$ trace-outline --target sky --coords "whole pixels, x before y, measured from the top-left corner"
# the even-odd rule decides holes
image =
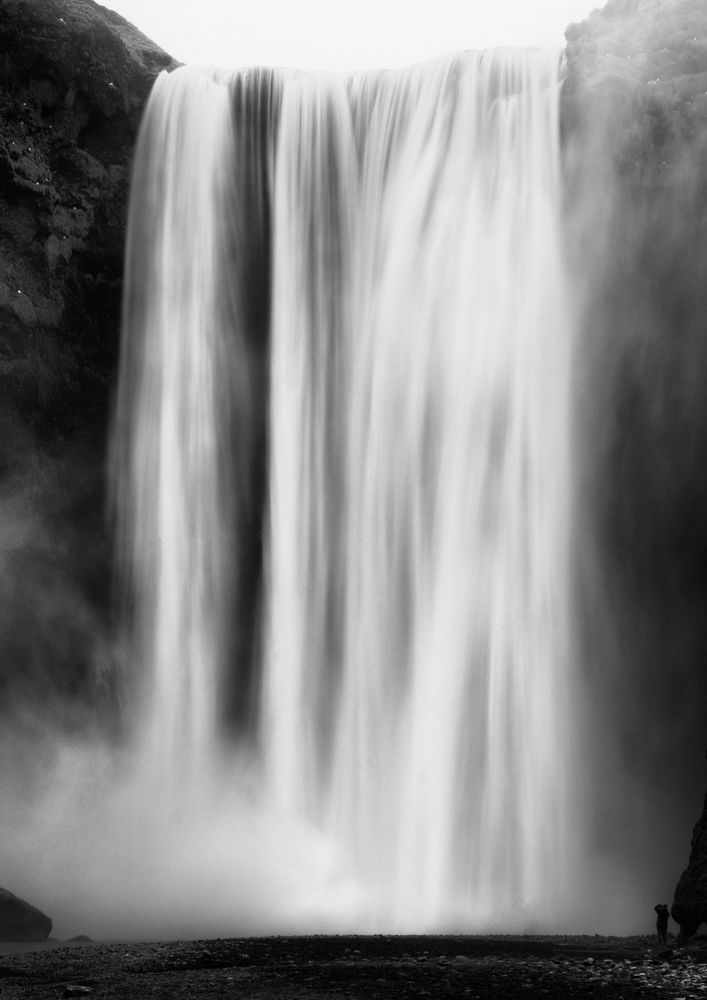
[[[107,6],[120,13],[179,61],[195,65],[209,65],[230,68],[258,65],[307,69],[356,70],[402,66],[458,50],[523,45],[562,48],[565,28],[570,23],[584,19],[596,6],[603,6],[605,0],[346,0],[142,0],[101,0]]]

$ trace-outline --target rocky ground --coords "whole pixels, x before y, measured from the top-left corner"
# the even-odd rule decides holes
[[[518,936],[471,937],[467,936],[315,936],[231,939],[186,942],[113,944],[70,944],[22,954],[0,954],[0,982],[3,1000],[30,997],[34,1000],[73,996],[123,998],[187,998],[248,996],[252,1000],[297,1000],[364,996],[376,1000],[415,998],[451,998],[455,1000],[533,998],[568,1000],[583,998],[703,998],[707,991],[707,942],[699,939],[685,949],[659,948],[654,937]]]

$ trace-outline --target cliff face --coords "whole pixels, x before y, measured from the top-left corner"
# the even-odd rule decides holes
[[[577,349],[583,432],[577,446],[591,459],[581,495],[594,551],[580,551],[586,659],[590,666],[590,721],[599,817],[619,814],[621,820],[599,838],[636,844],[637,856],[648,848],[655,863],[641,875],[657,902],[669,892],[667,859],[677,866],[686,852],[685,834],[693,820],[703,773],[704,733],[707,722],[707,678],[703,667],[707,645],[707,399],[704,388],[707,383],[707,7],[702,0],[614,0],[568,31],[564,124],[571,246],[578,287],[582,289],[582,337]],[[671,914],[690,934],[707,915],[703,874],[707,869],[707,841],[696,829],[690,868],[679,885]],[[612,787],[628,775],[621,804],[611,804]]]
[[[658,584],[662,600],[690,592],[701,600],[707,593],[707,483],[702,460],[707,444],[707,408],[704,402],[704,378],[707,371],[707,27],[707,9],[701,0],[611,0],[604,9],[567,31],[567,71],[563,115],[571,252],[584,310],[582,357],[598,377],[586,379],[592,387],[587,434],[612,467],[598,491],[603,507],[603,532],[628,585],[637,596],[650,600]]]
[[[172,60],[119,17],[89,0],[0,0],[0,195],[4,207],[0,223],[0,374],[3,396],[47,438],[57,433],[93,431],[105,408],[105,387],[115,367],[128,167],[140,114],[154,76]]]
[[[0,662],[0,704],[11,705],[16,700],[59,702],[84,679],[106,616],[110,578],[109,547],[105,536],[103,492],[107,422],[117,357],[122,270],[129,165],[141,111],[154,77],[173,60],[116,14],[89,0],[0,0]]]

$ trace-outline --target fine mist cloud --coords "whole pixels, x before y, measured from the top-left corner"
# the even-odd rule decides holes
[[[3,879],[54,918],[54,935],[62,939],[82,932],[97,940],[152,940],[349,929],[356,902],[355,890],[335,875],[334,860],[313,833],[254,807],[242,763],[229,761],[230,791],[222,784],[217,798],[205,789],[176,801],[143,771],[144,764],[129,754],[115,754],[93,740],[55,742],[52,758],[45,756],[30,788],[3,772]],[[11,761],[5,744],[3,760]]]
[[[56,938],[87,934],[95,940],[188,938],[244,934],[368,928],[356,915],[362,902],[354,885],[341,875],[340,861],[314,831],[256,805],[258,774],[248,756],[231,749],[206,781],[163,784],[160,769],[128,740],[122,680],[131,665],[120,627],[111,614],[112,552],[105,525],[103,464],[81,447],[50,453],[19,415],[4,413],[1,425],[5,474],[0,503],[0,651],[2,658],[0,713],[0,867],[2,885],[36,905],[52,918]]]
[[[5,733],[33,714],[43,727],[74,728],[84,725],[102,697],[108,694],[111,655],[108,622],[110,590],[110,551],[103,524],[102,465],[80,448],[59,447],[52,450],[42,444],[18,415],[2,414],[2,457],[4,473],[0,497],[0,639],[2,700],[0,707]]]

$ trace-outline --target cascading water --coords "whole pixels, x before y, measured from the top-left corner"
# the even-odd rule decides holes
[[[259,803],[272,821],[315,831],[357,893],[351,928],[516,927],[542,906],[563,913],[573,814],[573,678],[568,550],[571,496],[569,377],[572,340],[559,233],[558,58],[554,53],[501,51],[460,55],[406,71],[352,76],[244,72],[223,79],[185,69],[160,77],[146,113],[134,173],[126,282],[124,339],[114,461],[120,544],[133,622],[137,746],[162,784],[185,796],[185,774],[195,787],[224,779],[224,757],[257,768]],[[242,559],[243,539],[261,524],[265,541],[262,571]],[[224,692],[237,690],[241,676],[251,692],[236,714],[223,709]],[[249,484],[267,452],[266,494]],[[259,602],[263,607],[261,637],[251,623]],[[257,373],[266,351],[271,361],[267,381]],[[239,598],[262,584],[261,602]]]
[[[237,312],[232,311],[224,273],[227,233],[217,212],[227,211],[231,161],[228,91],[205,76],[177,74],[158,79],[143,125],[143,140],[136,158],[131,205],[117,435],[117,498],[121,544],[134,611],[135,655],[140,674],[138,735],[145,745],[144,756],[161,772],[202,775],[212,764],[218,679],[224,668],[227,626],[237,554],[229,544],[236,489],[231,431],[235,395],[249,392],[238,366],[239,328]]]

